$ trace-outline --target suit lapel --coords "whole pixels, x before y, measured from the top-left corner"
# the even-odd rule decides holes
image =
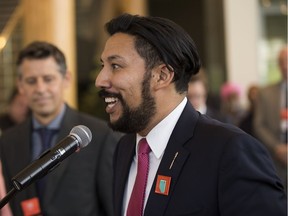
[[[114,164],[115,177],[114,181],[115,189],[115,211],[116,215],[121,215],[121,213],[123,202],[123,197],[126,185],[127,179],[129,174],[130,168],[131,163],[135,154],[135,148],[136,136],[134,135],[129,135],[131,136],[127,136],[123,139],[121,141],[118,145],[117,158],[115,161],[117,161],[117,164]],[[121,161],[120,163],[118,162]]]
[[[18,140],[22,140],[21,141],[21,145],[17,146],[19,147],[19,152],[21,152],[23,156],[24,157],[19,157],[24,161],[20,161],[20,164],[30,164],[31,162],[32,143],[32,127],[31,120],[29,119],[24,123],[25,125],[20,133],[22,133],[18,136],[22,137]],[[28,146],[24,145],[22,145],[22,143],[27,143]]]
[[[194,128],[196,124],[199,115],[188,103],[182,113],[172,133],[168,143],[164,154],[155,177],[149,196],[146,206],[145,211],[145,215],[164,215],[171,196],[172,196],[178,179],[185,162],[189,156],[190,152],[185,148],[185,143],[192,138],[194,132]],[[155,192],[157,182],[157,178],[159,175],[171,177],[171,181],[168,195],[159,194]]]

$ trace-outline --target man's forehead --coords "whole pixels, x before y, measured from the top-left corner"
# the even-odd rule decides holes
[[[101,56],[101,60],[103,61],[105,60],[109,61],[116,60],[124,60],[128,57],[136,57],[134,56],[140,57],[136,49],[135,48],[134,37],[130,35],[122,33],[115,33],[117,34],[111,36],[107,41],[104,49]]]
[[[121,48],[122,49],[126,49],[124,48],[130,49],[135,47],[135,41],[134,36],[128,35],[130,34],[121,33],[117,33],[108,38],[108,39],[105,46],[105,49],[114,49],[116,50]]]

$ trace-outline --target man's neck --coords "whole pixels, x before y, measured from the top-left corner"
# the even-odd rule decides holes
[[[140,135],[144,137],[160,122],[166,117],[182,102],[185,97],[185,95],[179,95],[178,93],[178,97],[172,97],[164,99],[163,100],[161,103],[158,103],[156,112],[155,116],[152,117],[151,120],[147,126],[144,130],[138,133]]]
[[[34,118],[38,121],[41,125],[46,126],[50,124],[62,111],[64,108],[65,104],[63,103],[61,107],[61,108],[58,109],[57,112],[56,112],[49,114],[45,115],[47,114],[41,114],[43,115],[39,114],[33,113]]]

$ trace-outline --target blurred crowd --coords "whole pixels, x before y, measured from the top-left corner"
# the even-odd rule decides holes
[[[216,103],[209,103],[208,86],[205,70],[202,68],[199,73],[190,80],[188,91],[188,98],[196,110],[211,117],[223,122],[232,124],[240,128],[252,136],[260,140],[269,150],[274,161],[276,169],[285,186],[287,192],[287,124],[288,113],[287,106],[287,67],[288,49],[286,45],[283,49],[281,49],[277,58],[278,60],[279,71],[281,72],[281,81],[264,86],[260,86],[260,84],[251,84],[245,92],[238,83],[228,82],[224,83],[221,87],[219,95],[219,102],[220,106]],[[241,102],[241,97],[247,96],[248,106],[245,108]]]
[[[8,100],[8,104],[7,111],[3,114],[0,117],[0,134],[7,129],[8,129],[13,126],[22,122],[28,117],[30,113],[30,108],[29,110],[27,98],[23,95],[19,93],[17,88],[14,88]]]

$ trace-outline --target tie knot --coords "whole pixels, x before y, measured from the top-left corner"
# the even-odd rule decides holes
[[[42,127],[35,130],[42,136],[47,137],[48,137],[52,136],[58,132],[58,130],[56,129],[51,129],[46,127]]]
[[[56,129],[51,129],[44,127],[42,127],[35,130],[40,134],[38,135],[40,135],[43,147],[42,151],[43,150],[47,150],[46,149],[50,148],[51,143],[52,139],[52,137],[59,131]]]
[[[148,144],[146,139],[144,138],[142,138],[139,142],[139,147],[138,154],[149,154],[151,150]]]

